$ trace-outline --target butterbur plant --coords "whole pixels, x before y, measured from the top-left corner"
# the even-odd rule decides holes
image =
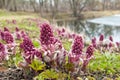
[[[20,45],[20,48],[23,49],[23,54],[22,55],[24,58],[26,62],[30,64],[32,60],[33,60],[35,56],[39,59],[41,59],[42,55],[42,54],[39,50],[35,49],[35,48],[32,42],[29,37],[25,36],[27,37],[24,37],[23,41]]]
[[[101,34],[99,38],[99,41],[96,40],[96,38],[93,38],[91,42],[93,46],[96,50],[98,50],[102,53],[106,52],[107,51],[111,53],[116,52],[118,53],[119,51],[119,42],[115,43],[112,36],[109,36],[108,39],[105,39],[103,34]]]
[[[104,39],[104,35],[102,33],[99,38],[99,41],[103,41]]]
[[[27,37],[29,36],[23,31],[20,32],[22,38]]]
[[[82,49],[84,48],[84,44],[83,40],[81,36],[76,36],[72,47],[72,53],[77,55],[81,55],[82,53]]]
[[[71,51],[68,56],[69,64],[71,64],[72,63],[74,67],[72,67],[73,69],[74,71],[74,69],[79,67],[79,64],[82,58],[83,53],[84,43],[82,37],[77,35],[74,40],[72,46]]]
[[[92,57],[93,56],[94,48],[92,45],[89,45],[86,51],[86,59],[88,59]]]
[[[5,44],[4,46],[1,42],[0,44],[0,62],[4,60],[5,60],[6,55]]]
[[[21,34],[19,29],[18,28],[17,26],[15,29],[16,30],[15,35],[16,33],[16,39],[19,40],[21,39]]]
[[[40,33],[41,33],[40,36],[40,41],[42,45],[48,45],[53,44],[54,40],[53,34],[53,30],[52,30],[50,25],[46,23],[44,23],[39,27],[41,28]]]
[[[9,29],[6,27],[4,27],[4,31],[8,31],[9,33]]]
[[[20,46],[23,50],[24,52],[31,51],[34,47],[33,43],[32,42],[29,38],[30,37],[25,36],[27,37],[24,37],[23,41],[20,45]]]
[[[62,29],[58,28],[57,31],[58,36],[61,37],[67,37],[65,29],[63,27]]]
[[[109,40],[113,42],[113,37],[111,36],[109,36]]]
[[[83,62],[82,69],[84,71],[85,71],[87,66],[89,62],[93,57],[94,47],[91,45],[89,45],[86,51],[86,56]]]
[[[34,46],[31,40],[27,37],[26,37],[22,40],[24,41],[20,44],[20,48],[23,49],[24,53],[23,51],[23,57],[25,58],[26,62],[31,63],[31,61],[34,57],[34,49],[33,51]]]
[[[17,22],[14,18],[12,21],[13,24],[16,24]]]
[[[14,40],[13,36],[10,32],[6,31],[2,32],[1,33],[1,37],[3,41],[4,41],[8,44],[10,44],[14,42]]]
[[[49,24],[45,23],[41,25],[40,28],[41,28],[40,41],[42,47],[43,55],[43,60],[47,63],[51,63],[52,62],[58,65],[61,65],[62,63],[65,59],[66,52],[62,45],[61,41],[58,39],[54,37],[52,28]],[[49,64],[49,66],[52,66],[52,64]]]

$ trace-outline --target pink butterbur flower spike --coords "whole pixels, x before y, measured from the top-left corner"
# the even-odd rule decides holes
[[[93,57],[94,49],[93,45],[89,45],[86,51],[86,56],[83,62],[82,69],[82,71],[85,71],[87,66],[89,62]]]
[[[113,37],[111,36],[109,36],[109,40],[113,42]]]
[[[74,66],[78,66],[80,61],[82,58],[84,45],[82,37],[77,35],[74,40],[71,51],[68,56],[69,56],[69,62],[74,64]]]
[[[17,22],[14,18],[12,21],[13,24],[16,24]]]
[[[9,33],[9,29],[6,27],[4,27],[4,31],[8,31]]]
[[[22,38],[28,37],[28,35],[23,31],[20,32]]]
[[[84,44],[83,40],[81,36],[76,36],[73,43],[72,48],[72,53],[77,55],[81,55],[82,54],[82,50],[84,46]]]
[[[86,52],[86,59],[89,59],[93,56],[94,48],[92,45],[89,45]]]
[[[32,42],[28,37],[24,37],[23,41],[24,42],[20,44],[20,47],[25,51],[23,52],[31,51],[34,47],[33,43]]]
[[[1,32],[1,36],[2,40],[6,42],[8,44],[10,44],[14,42],[14,40],[13,36],[10,32],[6,31],[5,32]]]
[[[35,48],[32,42],[29,38],[30,37],[24,37],[23,41],[20,45],[20,48],[23,49],[24,53],[23,51],[23,56],[26,62],[30,64],[32,60],[33,60],[35,56],[40,59],[41,59],[42,55],[41,52],[36,49]]]
[[[1,42],[0,44],[0,62],[4,60],[5,60],[6,56],[6,52],[5,47]]]
[[[19,40],[21,39],[20,29],[19,31],[18,27],[15,28],[16,32],[16,39]]]
[[[92,44],[94,48],[97,48],[97,44],[95,36],[92,40]]]
[[[53,34],[53,30],[52,30],[50,25],[46,23],[44,23],[40,26],[41,28],[40,33],[41,31],[40,37],[40,41],[42,45],[48,45],[53,44],[54,40],[53,36],[54,38]]]
[[[104,35],[102,33],[99,38],[99,41],[103,41],[104,39]]]

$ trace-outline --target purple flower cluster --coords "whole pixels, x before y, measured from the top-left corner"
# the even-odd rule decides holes
[[[40,37],[40,41],[42,45],[48,45],[53,44],[54,40],[53,32],[50,25],[46,23],[43,24],[39,27],[41,27],[41,31],[39,32],[41,32]]]
[[[96,38],[94,38],[92,39],[92,43],[93,47],[101,51],[101,52],[108,51],[112,52],[110,51],[115,52],[113,51],[117,52],[115,51],[120,52],[118,51],[119,47],[119,42],[115,43],[112,36],[108,36],[110,37],[108,39],[104,39],[104,35],[102,34],[101,34],[98,42],[97,43]],[[116,48],[113,47],[117,46],[116,47]],[[114,49],[113,50],[113,48],[114,48]]]
[[[113,45],[111,41],[109,44],[109,48],[113,47]]]
[[[61,37],[65,37],[66,36],[66,32],[64,28],[60,29],[58,27],[57,32],[58,36]]]
[[[25,52],[30,51],[34,48],[34,46],[31,40],[27,37],[26,36],[23,40],[23,43],[20,44],[20,46]]]
[[[113,37],[111,36],[109,36],[109,40],[113,42]]]
[[[3,44],[1,42],[0,45],[0,51],[3,52],[5,51],[5,48]]]
[[[79,55],[82,54],[82,50],[84,46],[83,40],[81,36],[76,36],[76,37],[73,44],[72,49],[72,53],[77,54],[75,55]]]
[[[31,60],[33,60],[35,56],[39,58],[40,60],[42,56],[41,52],[38,51],[38,50],[34,48],[34,46],[32,42],[28,37],[24,37],[23,41],[20,45],[20,46],[23,50],[24,51],[23,56],[27,63],[31,63]]]
[[[1,43],[0,44],[0,61],[4,60],[6,56],[5,50],[5,46]]]
[[[7,31],[3,31],[5,32],[1,32],[1,36],[2,40],[3,40],[8,44],[10,44],[14,42],[14,41],[13,37],[11,33]]]
[[[99,38],[99,41],[103,41],[104,39],[104,35],[102,33]]]
[[[92,56],[94,51],[94,47],[91,45],[89,46],[88,47],[86,52],[86,56],[87,60],[89,58],[91,58],[91,56]]]
[[[19,40],[21,39],[20,29],[19,31],[18,27],[16,27],[15,31],[16,29],[16,39]]]
[[[84,45],[83,38],[80,36],[76,36],[73,43],[71,52],[68,56],[69,58],[69,62],[74,64],[74,66],[78,66],[80,61],[82,61],[83,62],[82,67],[83,71],[85,69],[91,59],[93,55],[94,49],[93,45],[88,46],[87,50],[86,51],[86,52],[83,51]],[[95,37],[92,41],[93,44],[96,44],[96,39]],[[85,53],[85,54],[84,55],[84,53]]]
[[[12,23],[15,24],[18,22],[16,20],[12,20]]]
[[[9,29],[6,27],[4,27],[4,31],[8,31],[9,33]]]
[[[89,45],[86,51],[86,57],[83,61],[82,70],[85,71],[86,69],[86,67],[91,59],[93,55],[94,49],[93,45]]]
[[[69,58],[69,62],[74,64],[75,66],[79,65],[80,58],[82,57],[84,45],[83,38],[80,36],[76,35],[73,43],[71,52],[68,56]]]
[[[15,28],[16,32],[19,32],[20,31],[18,27]]]
[[[28,37],[26,33],[24,31],[20,31],[22,32],[20,33],[22,38]]]

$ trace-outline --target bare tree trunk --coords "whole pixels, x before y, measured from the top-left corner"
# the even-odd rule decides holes
[[[13,11],[17,11],[17,7],[16,0],[13,0],[13,6],[14,4]]]
[[[39,11],[41,16],[43,16],[43,2],[44,4],[43,0],[39,0]]]
[[[46,13],[50,12],[49,11],[48,6],[49,8],[48,4],[48,0],[45,0],[44,3],[44,5]]]
[[[106,6],[106,0],[103,0],[103,10],[105,10]]]
[[[5,8],[6,2],[6,0],[0,0],[0,8],[3,8],[1,9]]]
[[[85,0],[85,1],[81,7],[79,9],[79,14],[81,14],[81,13],[86,6],[87,2],[87,0]]]
[[[56,14],[57,16],[58,8],[58,0],[52,0],[50,1],[50,5],[52,16],[52,18],[55,18]]]
[[[88,0],[69,0],[69,1],[73,14],[74,17],[78,17],[85,7],[87,3]]]
[[[77,7],[75,6],[77,6],[75,2],[77,1],[74,0],[69,0],[70,5],[74,16],[76,17],[77,15]]]
[[[31,4],[34,10],[34,12],[37,12],[37,10],[35,6],[35,0],[30,0],[30,4]]]

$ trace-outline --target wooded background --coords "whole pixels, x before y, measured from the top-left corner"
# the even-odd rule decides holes
[[[82,11],[95,11],[110,10],[120,10],[120,0],[0,0],[0,9],[5,9],[9,11],[24,11],[37,12],[41,14],[41,15],[50,13],[53,17],[57,14],[60,13],[72,13],[75,17],[80,15]]]

